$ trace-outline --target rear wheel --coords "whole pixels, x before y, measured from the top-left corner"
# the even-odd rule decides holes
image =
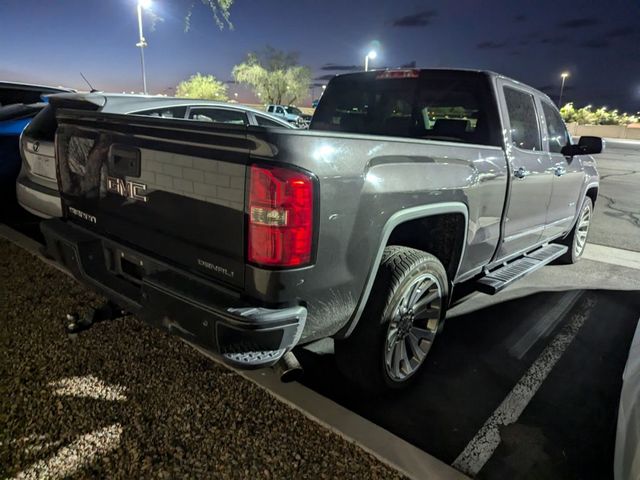
[[[584,252],[586,245],[590,226],[593,214],[593,204],[590,197],[585,197],[576,223],[570,233],[560,243],[567,245],[569,249],[563,256],[559,258],[559,263],[571,264],[575,263],[580,259]]]
[[[365,390],[379,391],[391,388],[402,388],[416,378],[432,345],[445,314],[448,295],[448,285],[445,269],[436,257],[424,252],[404,247],[392,246],[386,248],[371,294],[356,329],[349,338],[337,341],[335,347],[338,366],[344,375]]]

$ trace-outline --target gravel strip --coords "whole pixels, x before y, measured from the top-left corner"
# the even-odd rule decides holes
[[[403,477],[353,444],[327,430],[277,400],[247,380],[200,355],[179,340],[131,318],[98,324],[74,339],[64,334],[65,314],[101,303],[101,298],[9,242],[0,239],[0,477],[39,478],[288,478],[342,478],[374,479]]]

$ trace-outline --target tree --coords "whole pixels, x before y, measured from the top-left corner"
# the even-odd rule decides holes
[[[219,29],[224,29],[225,25],[232,30],[233,26],[230,20],[230,10],[233,4],[234,0],[200,0],[200,2],[211,11],[214,20]],[[196,0],[190,0],[189,5],[185,19],[185,32],[189,31],[191,27],[191,20],[194,8],[197,2]]]
[[[264,51],[257,53],[249,53],[245,62],[235,66],[232,73],[236,82],[251,86],[255,94],[268,103],[291,105],[297,100],[304,98],[307,94],[311,80],[311,71],[306,67],[298,66],[298,54],[283,52],[268,46]]]
[[[560,110],[562,118],[567,122],[573,122],[582,125],[626,125],[638,122],[638,117],[630,115],[626,113],[621,114],[616,110],[609,111],[606,107],[601,107],[593,111],[591,105],[582,108],[576,109],[572,103],[566,103]]]
[[[187,80],[180,82],[176,88],[176,97],[186,97],[200,99],[226,101],[228,98],[226,93],[227,89],[226,85],[219,81],[213,75],[203,75],[199,73],[193,75]]]

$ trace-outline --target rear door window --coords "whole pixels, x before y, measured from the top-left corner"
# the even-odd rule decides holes
[[[513,146],[524,150],[541,151],[541,141],[538,121],[537,118],[534,98],[532,94],[513,88],[506,86],[504,88],[504,94],[509,117],[511,138]]]
[[[191,108],[189,112],[189,119],[193,120],[240,125],[247,125],[249,124],[247,116],[245,112],[235,110],[208,108]]]
[[[570,143],[571,138],[569,135],[565,124],[557,110],[546,102],[542,100],[542,108],[546,123],[549,149],[550,153],[561,153],[562,148]]]
[[[284,126],[277,122],[260,115],[254,115],[256,121],[259,126],[272,127],[278,127],[282,128]]]
[[[488,76],[479,72],[434,71],[393,71],[348,75],[334,79],[326,90],[313,117],[311,129],[417,138],[431,140],[501,146],[500,126],[497,108]]]

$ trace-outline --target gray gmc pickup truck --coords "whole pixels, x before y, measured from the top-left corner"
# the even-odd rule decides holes
[[[598,175],[593,155],[603,150],[602,139],[584,136],[574,145],[554,103],[545,95],[510,78],[484,71],[411,69],[375,71],[337,76],[330,82],[307,131],[98,113],[88,94],[78,101],[52,99],[59,125],[56,136],[57,173],[65,217],[42,222],[47,252],[82,282],[96,289],[121,309],[176,334],[242,369],[295,363],[293,347],[332,336],[340,371],[361,387],[372,390],[403,387],[415,379],[445,318],[447,307],[475,290],[492,294],[539,267],[555,260],[572,264],[582,256],[598,190]]]

